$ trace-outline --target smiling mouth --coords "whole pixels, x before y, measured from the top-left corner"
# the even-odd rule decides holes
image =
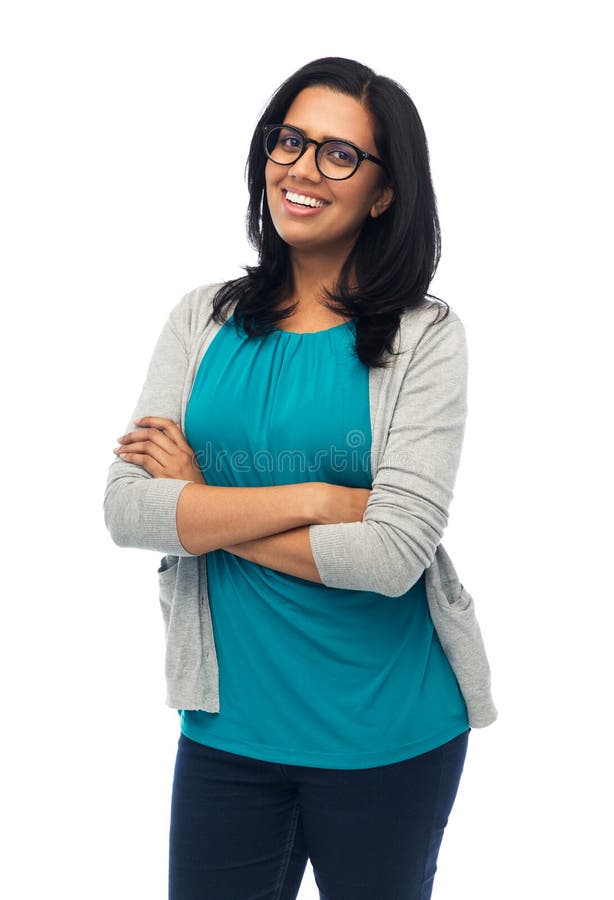
[[[282,193],[287,202],[298,207],[315,209],[324,207],[330,205],[329,202],[310,197],[309,195],[303,195],[297,192],[290,192],[286,189],[282,189]],[[287,195],[290,193],[291,197]]]

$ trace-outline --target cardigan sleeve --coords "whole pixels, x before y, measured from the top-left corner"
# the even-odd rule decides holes
[[[192,481],[168,478],[155,478],[140,465],[116,457],[109,467],[103,505],[105,524],[114,542],[119,546],[155,550],[161,553],[182,556],[195,556],[181,545],[177,531],[176,510],[179,496],[185,486]],[[189,332],[183,323],[189,313],[186,308],[187,294],[172,310],[159,336],[150,360],[145,380],[138,400],[124,432],[139,430],[134,420],[143,416],[160,416],[181,423],[181,405],[189,357],[183,336]]]
[[[464,326],[454,311],[450,310],[438,323],[427,327],[418,342],[401,384],[384,448],[376,469],[370,496],[361,522],[309,525],[310,544],[316,566],[325,586],[370,591],[393,597],[405,594],[432,562],[445,529],[461,454],[467,411],[467,350]]]

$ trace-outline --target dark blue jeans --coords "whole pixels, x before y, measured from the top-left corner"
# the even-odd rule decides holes
[[[467,751],[469,730],[440,747],[399,763],[357,770],[317,768],[267,762],[205,746],[180,733],[172,792],[169,849],[169,900],[296,900],[308,857],[312,865],[321,900],[428,900],[431,896],[437,858],[444,831],[457,791]]]

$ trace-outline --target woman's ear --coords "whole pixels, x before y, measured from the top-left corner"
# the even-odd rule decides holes
[[[383,188],[378,198],[371,207],[370,212],[371,217],[375,218],[382,214],[390,205],[394,199],[394,192],[392,186],[389,185]]]

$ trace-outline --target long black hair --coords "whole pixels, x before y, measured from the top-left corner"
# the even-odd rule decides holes
[[[265,168],[267,160],[263,145],[262,128],[265,124],[282,122],[293,100],[306,86],[322,85],[358,100],[372,117],[377,153],[387,168],[381,170],[383,181],[393,185],[394,199],[385,211],[375,218],[367,216],[360,234],[341,269],[335,292],[325,289],[327,307],[343,316],[356,319],[356,355],[368,367],[386,367],[385,352],[394,355],[393,343],[403,311],[423,305],[429,285],[439,263],[441,242],[436,200],[431,178],[427,140],[417,109],[404,87],[355,60],[339,57],[326,57],[309,62],[284,81],[271,98],[255,127],[245,168],[250,198],[246,218],[248,241],[258,253],[258,266],[243,266],[248,275],[223,283],[214,296],[212,317],[221,325],[226,321],[223,309],[235,301],[234,320],[250,336],[266,334],[296,309],[296,305],[281,312],[280,304],[291,295],[292,275],[288,245],[280,237],[273,224],[266,197]],[[352,271],[355,277],[355,287],[350,287]]]

